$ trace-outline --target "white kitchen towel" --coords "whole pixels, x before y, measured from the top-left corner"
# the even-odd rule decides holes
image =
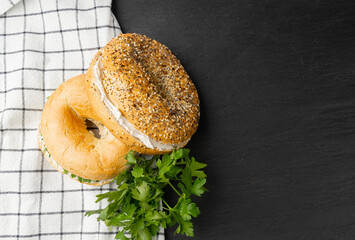
[[[76,75],[84,73],[97,50],[102,47],[113,37],[121,33],[119,25],[111,11],[111,0],[1,0],[0,5],[0,140],[0,239],[11,239],[114,239],[115,229],[111,231],[101,222],[96,222],[96,216],[84,217],[84,212],[102,207],[102,203],[95,204],[96,195],[115,188],[114,184],[98,187],[83,185],[55,171],[44,159],[36,141],[37,129],[46,99],[62,82]],[[164,233],[160,232],[157,239],[164,239]]]

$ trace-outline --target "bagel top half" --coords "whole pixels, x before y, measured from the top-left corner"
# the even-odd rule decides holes
[[[93,59],[86,75],[88,96],[96,116],[111,132],[117,138],[134,150],[146,154],[157,154],[171,151],[175,148],[184,147],[197,129],[200,115],[198,94],[194,85],[179,61],[166,46],[146,36],[137,34],[122,34],[112,40],[97,53]]]

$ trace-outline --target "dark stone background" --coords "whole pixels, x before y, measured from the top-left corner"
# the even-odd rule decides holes
[[[217,1],[195,0],[191,1],[173,0],[116,0],[113,4],[113,10],[124,32],[133,32],[145,34],[167,45],[179,58],[198,89],[201,102],[201,118],[199,128],[188,146],[197,159],[208,164],[207,172],[209,193],[196,200],[202,213],[195,221],[195,239],[203,240],[216,239],[355,239],[355,1],[322,1],[318,0],[292,1],[225,0]],[[175,229],[168,229],[166,239],[190,239],[173,235]],[[170,193],[170,201],[174,200]]]

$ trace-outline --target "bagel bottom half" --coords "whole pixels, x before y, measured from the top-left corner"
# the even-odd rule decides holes
[[[96,120],[85,90],[85,75],[79,75],[61,84],[55,92],[50,97],[44,107],[39,128],[38,141],[41,149],[47,161],[57,170],[62,173],[67,175],[80,182],[91,185],[102,185],[111,182],[115,176],[125,170],[126,161],[124,157],[130,150],[130,148],[114,137],[105,127],[102,123]],[[85,121],[88,119],[95,123],[99,128],[101,137],[97,138],[93,133],[88,130]]]

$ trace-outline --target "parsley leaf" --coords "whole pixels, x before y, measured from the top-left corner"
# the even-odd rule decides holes
[[[143,181],[142,182],[136,185],[136,188],[131,190],[132,197],[137,200],[141,201],[145,201],[147,198],[150,192],[150,188],[147,182]]]
[[[143,168],[140,167],[136,165],[136,166],[133,167],[132,172],[131,172],[133,177],[136,178],[142,177],[143,173]]]
[[[191,171],[191,175],[194,176],[195,176],[199,178],[204,178],[208,177],[206,175],[203,171],[196,171],[203,168],[207,166],[207,164],[201,163],[196,161],[195,158],[192,157],[191,160],[190,165],[189,167]]]
[[[128,164],[135,164],[137,163],[136,159],[134,155],[135,154],[134,151],[130,151],[125,157],[125,158],[128,162]]]
[[[195,203],[191,203],[191,199],[187,198],[189,199],[183,199],[179,202],[178,209],[181,216],[184,220],[190,220],[192,215],[192,217],[197,217],[200,213],[200,211],[198,207],[197,207]]]
[[[116,239],[128,240],[130,239],[126,237],[124,233],[124,230],[122,230],[118,232],[115,238]]]
[[[195,195],[200,197],[205,191],[203,188],[203,185],[206,183],[206,179],[204,178],[200,178],[196,179],[196,180],[191,187],[191,193]]]

